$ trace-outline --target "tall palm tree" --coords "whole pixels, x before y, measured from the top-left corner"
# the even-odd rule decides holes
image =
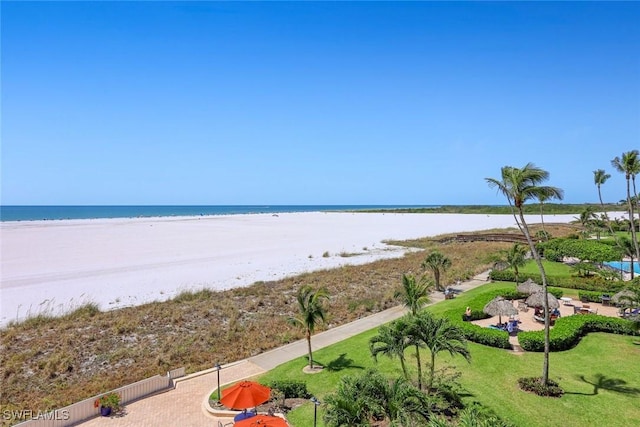
[[[437,250],[430,253],[425,259],[422,264],[423,269],[429,269],[433,272],[436,288],[439,291],[443,290],[440,283],[441,274],[451,267],[451,260],[443,254]]]
[[[607,173],[602,168],[597,170],[593,171],[594,177],[594,182],[597,187],[599,199],[601,205],[604,213],[606,214],[602,197],[601,192],[601,186],[606,183],[606,181],[612,176]]]
[[[369,340],[369,345],[372,356],[377,361],[378,354],[383,354],[390,358],[396,357],[399,359],[404,377],[408,379],[408,374],[406,364],[405,352],[406,348],[412,344],[408,336],[408,330],[409,326],[406,318],[400,318],[386,325],[379,326],[378,334]]]
[[[545,386],[548,382],[549,364],[549,332],[550,328],[548,299],[547,294],[547,279],[540,255],[536,249],[530,234],[529,229],[524,217],[523,207],[526,202],[533,199],[538,199],[540,194],[550,195],[560,200],[564,197],[562,190],[556,187],[539,185],[548,179],[549,173],[529,162],[522,168],[507,166],[501,167],[501,179],[485,178],[491,188],[495,188],[506,197],[517,225],[526,237],[530,249],[541,275],[544,296],[543,301],[545,316],[545,337],[542,381]]]
[[[395,293],[394,297],[396,298],[401,297],[405,305],[410,311],[411,316],[416,316],[420,310],[430,301],[429,296],[429,292],[432,284],[423,277],[418,283],[413,275],[403,275],[402,280],[402,290]],[[422,371],[420,351],[420,342],[413,342],[416,351],[416,355],[418,378],[418,388],[422,390]]]
[[[635,186],[635,177],[640,171],[640,152],[637,150],[633,150],[628,152],[623,153],[621,157],[615,157],[611,162],[612,166],[619,172],[625,175],[626,182],[627,202],[631,232],[631,236],[634,246],[636,259],[640,259],[640,250],[636,233],[634,206],[636,203],[633,204],[630,185],[633,178],[634,197],[637,201],[637,196]]]
[[[613,236],[614,240],[617,240],[617,236],[613,231],[613,229],[604,205],[601,193],[601,187],[611,176],[610,174],[606,173],[606,171],[602,169],[598,169],[593,171],[594,177],[594,183],[597,187],[599,200],[602,210],[602,220],[606,225],[611,235]]]
[[[540,212],[542,231],[544,236],[548,236],[547,235],[544,225],[543,207],[544,203],[550,199],[550,197],[544,194],[542,194],[538,196],[538,200],[540,204]],[[546,237],[545,240],[547,240]]]
[[[413,327],[411,331],[415,338],[423,342],[426,348],[430,349],[431,360],[428,389],[432,391],[435,373],[435,361],[437,354],[443,351],[448,351],[452,356],[461,355],[469,362],[471,356],[467,346],[463,331],[457,326],[445,318],[435,318],[428,311],[423,311],[413,319]]]
[[[311,336],[315,330],[315,326],[320,322],[324,322],[326,314],[326,310],[323,304],[323,299],[328,299],[328,295],[326,289],[321,289],[314,291],[311,286],[305,285],[300,288],[297,295],[299,314],[295,317],[290,317],[288,322],[305,330],[305,336],[308,346],[308,352],[309,368],[314,369],[311,343]]]

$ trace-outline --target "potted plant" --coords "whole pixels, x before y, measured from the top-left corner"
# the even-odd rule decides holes
[[[120,397],[116,392],[111,392],[101,396],[94,401],[94,407],[100,408],[100,412],[102,416],[109,416],[113,410],[117,410],[120,405]]]

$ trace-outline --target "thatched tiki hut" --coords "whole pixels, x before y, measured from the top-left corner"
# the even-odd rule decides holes
[[[499,323],[502,323],[501,318],[502,315],[509,316],[518,314],[518,310],[516,309],[511,301],[507,300],[500,296],[497,296],[483,307],[483,312],[491,316],[499,315]]]
[[[544,307],[544,292],[539,291],[530,295],[524,302],[530,307]],[[550,310],[555,309],[560,307],[559,301],[557,299],[553,294],[547,293],[548,302],[548,306]]]
[[[529,279],[522,283],[518,285],[516,289],[519,293],[532,295],[531,294],[542,291],[542,286],[539,285],[534,282],[529,278]]]

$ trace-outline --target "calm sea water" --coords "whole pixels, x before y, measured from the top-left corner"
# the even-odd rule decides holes
[[[0,206],[0,221],[9,221],[50,220],[73,219],[120,218],[151,217],[178,216],[228,215],[237,214],[270,213],[333,211],[405,208],[436,207],[427,205],[238,205],[234,206],[211,205],[207,206]]]
[[[614,261],[612,262],[606,262],[604,263],[608,265],[619,270],[622,270],[629,273],[631,271],[630,268],[630,264],[632,264],[628,261]],[[640,274],[640,265],[638,262],[634,262],[634,271],[635,273]]]

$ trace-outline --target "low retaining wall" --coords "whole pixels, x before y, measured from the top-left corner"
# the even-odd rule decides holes
[[[32,411],[16,411],[12,414],[3,414],[3,416],[8,415],[12,415],[16,418],[32,418],[27,421],[17,424],[16,427],[63,427],[72,426],[94,417],[100,415],[100,409],[94,406],[95,399],[108,392],[84,400],[60,409],[48,412]],[[111,391],[119,394],[121,402],[123,405],[153,394],[173,388],[175,379],[185,375],[185,368],[180,368],[168,372],[166,376],[157,375]]]

